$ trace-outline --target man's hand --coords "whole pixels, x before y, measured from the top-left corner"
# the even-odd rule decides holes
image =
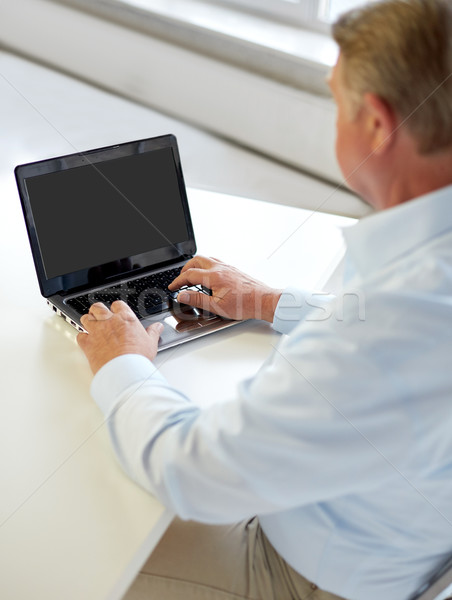
[[[88,314],[82,316],[81,322],[87,333],[80,333],[77,337],[77,342],[87,357],[91,368],[94,374],[105,364],[115,357],[125,354],[140,354],[152,360],[156,357],[159,337],[163,328],[163,324],[155,323],[145,330],[131,309],[123,301],[115,301],[111,306],[111,310],[101,303],[96,303],[91,306]]]
[[[236,269],[216,259],[201,256],[197,256],[186,263],[178,277],[169,285],[169,289],[174,291],[184,286],[202,285],[212,291],[212,296],[189,290],[180,292],[177,298],[179,302],[209,311],[227,318],[238,320],[255,318],[273,322],[274,312],[282,291],[271,288]]]

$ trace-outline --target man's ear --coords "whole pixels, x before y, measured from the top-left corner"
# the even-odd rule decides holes
[[[363,106],[366,110],[367,124],[367,133],[370,135],[371,147],[374,154],[383,154],[394,144],[398,128],[398,119],[393,109],[387,102],[377,95],[372,93],[366,93],[363,98]]]

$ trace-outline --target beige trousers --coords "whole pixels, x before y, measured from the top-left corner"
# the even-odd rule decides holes
[[[258,519],[254,519],[234,525],[220,526],[205,525],[193,522],[186,522],[176,519],[172,523],[125,596],[125,600],[344,600],[337,596],[321,590],[293,570],[274,550],[260,527]]]

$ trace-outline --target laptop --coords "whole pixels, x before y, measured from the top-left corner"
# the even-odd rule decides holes
[[[20,165],[14,171],[41,293],[54,312],[61,316],[79,331],[83,331],[80,319],[93,302],[102,301],[109,307],[114,300],[124,300],[132,309],[145,327],[158,320],[164,324],[159,351],[239,323],[179,303],[167,287],[197,250],[176,138],[172,135],[164,135]],[[200,287],[198,291],[210,292]]]

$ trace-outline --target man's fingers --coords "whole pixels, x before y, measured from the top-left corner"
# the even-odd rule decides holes
[[[85,313],[87,314],[82,315],[80,319],[81,324],[86,331],[89,331],[90,325],[98,320],[96,318],[93,314],[89,313]]]
[[[146,330],[150,337],[158,340],[160,337],[163,331],[164,327],[163,323],[159,322],[152,324],[146,328]]]
[[[169,287],[172,289],[177,289],[177,284],[180,288],[183,285],[187,285],[187,283],[180,283],[180,281],[188,281],[185,279],[180,279],[182,275],[187,275],[187,271],[194,272],[192,271],[204,272],[212,267],[214,262],[221,262],[216,259],[214,259],[200,255],[197,255],[188,261],[183,267],[180,274]]]
[[[105,304],[99,302],[91,305],[89,310],[88,317],[91,315],[91,319],[87,319],[91,321],[93,316],[96,320],[104,320],[108,319],[112,317],[112,313]]]
[[[95,321],[96,319],[96,318],[93,314],[89,313],[85,313],[81,318],[81,321],[84,317],[86,320]]]
[[[124,301],[120,300],[115,300],[111,305],[111,310],[113,314],[122,313],[123,317],[125,317],[129,320],[133,320],[137,319],[136,315],[130,307]]]
[[[216,312],[212,307],[213,303],[212,301],[212,297],[200,292],[187,290],[179,293],[176,300],[180,303],[187,304],[194,307],[203,309],[209,311]],[[177,307],[174,307],[175,312],[177,313]]]
[[[208,276],[207,271],[201,268],[191,268],[182,273],[167,287],[171,290],[175,290],[179,289],[184,286],[198,285],[200,284],[204,285],[208,288]]]
[[[116,301],[111,304],[111,310],[104,304],[99,302],[91,305],[89,312],[81,317],[81,325],[88,331],[96,321],[104,321],[112,318],[116,314],[121,313],[123,318],[130,320],[137,319],[131,308],[123,301]]]
[[[211,259],[202,255],[197,255],[188,261],[184,266],[181,271],[182,274],[187,270],[193,268],[198,268],[205,269],[211,267]]]

